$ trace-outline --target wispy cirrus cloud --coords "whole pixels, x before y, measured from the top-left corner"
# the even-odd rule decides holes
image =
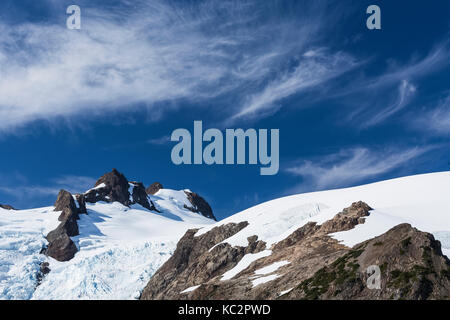
[[[46,196],[56,196],[62,188],[73,193],[80,193],[85,191],[92,187],[97,180],[90,177],[70,175],[64,175],[53,179],[44,185],[29,185],[27,181],[9,181],[8,185],[0,185],[0,192],[12,196],[17,199],[24,200]]]
[[[322,190],[330,188],[345,187],[364,180],[365,179],[372,178],[394,170],[429,151],[433,147],[416,147],[404,149],[371,150],[367,148],[362,148],[344,149],[337,153],[322,157],[314,160],[302,161],[300,164],[292,166],[285,171],[293,175],[301,177],[304,181],[302,184],[296,187],[297,191],[304,191],[305,187],[311,190]]]
[[[157,110],[161,114],[161,103],[186,99],[197,102],[226,95],[235,97],[236,108],[230,108],[230,117],[237,113],[244,115],[267,109],[277,101],[308,87],[318,84],[343,71],[352,58],[342,53],[329,53],[297,58],[309,50],[325,26],[326,6],[323,1],[305,2],[295,16],[280,17],[276,14],[278,2],[240,1],[175,2],[171,1],[131,1],[122,0],[113,5],[94,6],[95,1],[81,1],[82,15],[82,30],[67,30],[64,24],[40,23],[24,23],[11,26],[4,22],[0,24],[0,130],[9,131],[38,119],[51,121],[58,117],[70,118],[88,114],[90,119],[102,115],[106,111],[112,112],[144,107],[152,110],[159,103]],[[287,61],[298,64],[295,70]]]
[[[298,62],[293,71],[284,73],[274,80],[268,83],[263,90],[248,97],[243,104],[241,109],[233,118],[251,117],[260,115],[267,111],[274,112],[278,108],[277,103],[281,100],[290,96],[315,87],[327,82],[327,81],[340,75],[352,69],[358,64],[353,57],[344,53],[340,52],[333,54],[326,53],[324,50],[313,51],[311,50],[306,52]]]
[[[348,121],[356,123],[363,128],[367,128],[382,123],[412,104],[416,95],[418,88],[415,83],[421,79],[443,70],[450,66],[450,40],[445,40],[432,48],[428,54],[421,58],[417,58],[407,63],[401,65],[393,61],[390,62],[388,68],[378,75],[360,79],[339,91],[338,96],[345,97],[353,109],[346,117]]]
[[[436,106],[430,109],[423,112],[419,116],[415,113],[411,115],[410,123],[412,127],[418,130],[427,132],[433,135],[442,136],[446,137],[450,135],[450,95],[436,102]]]
[[[170,142],[170,137],[169,135],[165,135],[160,137],[148,139],[147,142],[148,143],[154,145],[164,145]]]
[[[405,107],[413,98],[417,88],[407,80],[403,80],[398,87],[398,91],[396,97],[392,101],[388,102],[386,106],[382,107],[378,110],[378,108],[371,112],[372,114],[370,118],[362,125],[367,127],[375,125],[382,122]]]

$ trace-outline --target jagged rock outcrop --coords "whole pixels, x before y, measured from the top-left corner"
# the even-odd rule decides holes
[[[49,244],[44,250],[43,253],[59,261],[67,261],[73,258],[77,251],[77,247],[73,242],[70,237],[79,235],[79,231],[77,222],[80,209],[76,206],[74,198],[71,193],[65,190],[61,190],[54,205],[55,207],[54,211],[62,211],[58,219],[61,222],[56,229],[50,232],[46,237]]]
[[[112,202],[116,201],[128,206],[131,204],[129,189],[130,187],[128,181],[124,175],[115,169],[110,172],[105,174],[97,180],[93,188],[89,190],[84,194],[86,202],[95,203],[101,201],[108,202]]]
[[[192,211],[192,212],[199,213],[206,217],[214,220],[217,221],[210,206],[206,201],[206,200],[196,193],[188,191],[184,191],[187,196],[188,199],[192,206],[186,206],[185,204],[185,208]]]
[[[286,299],[399,299],[414,300],[437,299],[450,299],[450,261],[442,254],[440,242],[434,239],[431,234],[419,231],[408,224],[400,224],[380,236],[357,245],[334,262],[321,268],[311,277],[304,280],[290,292],[282,297]],[[380,270],[380,289],[370,289],[367,285],[369,275],[366,268],[370,266],[378,266]]]
[[[151,200],[149,200],[145,187],[141,182],[130,182],[129,184],[133,186],[131,195],[132,199],[131,205],[136,203],[149,210],[157,210]]]
[[[361,223],[365,223],[365,219],[370,213],[371,208],[363,202],[356,202],[329,220],[320,225],[311,221],[295,231],[288,237],[269,248],[255,236],[248,238],[248,247],[231,247],[228,243],[220,243],[245,227],[246,223],[224,225],[215,228],[200,236],[195,237],[196,230],[189,230],[180,241],[174,254],[152,277],[141,295],[141,299],[395,299],[449,299],[449,283],[450,263],[440,250],[440,244],[430,234],[419,231],[406,224],[400,225],[378,237],[349,248],[330,236],[331,233],[349,230]],[[246,253],[255,253],[265,249],[271,249],[271,254],[252,262],[249,266],[227,281],[222,279],[223,274],[233,268]],[[381,271],[381,289],[370,289],[366,286],[369,275],[366,271],[370,265],[378,265]],[[281,261],[290,262],[267,274],[257,275],[255,271]],[[271,281],[263,281],[259,284],[255,284],[256,279],[272,276]],[[196,290],[184,291],[196,286]]]
[[[158,182],[155,182],[149,186],[146,190],[147,194],[152,195],[153,195],[159,191],[159,190],[163,189],[163,185],[162,184]]]
[[[84,194],[85,202],[94,203],[99,201],[110,202],[119,202],[126,206],[129,206],[133,204],[138,204],[150,210],[156,210],[154,205],[148,197],[143,184],[139,182],[128,182],[127,178],[121,173],[114,168],[111,172],[107,173],[100,178],[98,180],[93,188],[89,190]]]
[[[6,205],[0,204],[0,208],[7,210],[16,210],[15,208],[10,205]]]
[[[209,232],[198,237],[195,236],[197,229],[188,230],[185,235],[181,238],[173,255],[154,275],[143,291],[141,299],[166,299],[177,295],[184,289],[207,280],[224,272],[232,266],[236,265],[246,252],[244,247],[232,247],[228,244],[219,244],[219,243],[235,234],[247,226],[247,221],[237,224],[232,223],[214,228]],[[266,245],[260,242],[253,246],[253,252],[264,249]]]

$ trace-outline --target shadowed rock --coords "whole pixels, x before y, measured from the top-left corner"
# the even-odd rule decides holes
[[[196,193],[188,191],[184,191],[189,201],[192,205],[193,206],[183,206],[187,209],[193,211],[191,212],[199,213],[206,217],[214,220],[217,221],[210,206],[206,201],[206,200]]]
[[[133,201],[132,200],[132,204],[136,203],[149,210],[156,210],[154,204],[150,201],[148,196],[144,185],[140,182],[130,182],[130,183],[133,187],[131,196]]]
[[[49,243],[46,249],[44,249],[43,253],[59,261],[66,261],[72,259],[77,251],[77,249],[70,237],[79,235],[79,231],[77,222],[79,210],[71,193],[65,190],[61,190],[58,195],[55,205],[55,211],[62,211],[58,219],[61,222],[56,229],[50,232],[49,233],[46,238]]]
[[[49,244],[45,251],[45,254],[59,261],[67,261],[71,259],[75,256],[77,249],[75,245],[68,235],[61,229],[57,228],[49,234],[47,238],[52,240],[49,240]]]
[[[2,208],[6,210],[16,210],[15,208],[10,205],[6,205],[0,204],[0,208]]]
[[[149,210],[155,210],[155,206],[149,199],[146,192],[145,187],[141,182],[128,182],[126,177],[115,169],[99,178],[93,188],[87,191],[84,195],[85,201],[91,203],[95,203],[99,201],[109,202],[109,203],[117,201],[126,206],[129,206],[133,204],[139,204],[143,207]]]
[[[110,172],[105,174],[97,180],[93,189],[91,189],[84,194],[86,202],[95,203],[99,201],[110,202],[116,201],[128,206],[131,204],[130,195],[128,190],[129,186],[128,181],[124,175],[115,169]]]

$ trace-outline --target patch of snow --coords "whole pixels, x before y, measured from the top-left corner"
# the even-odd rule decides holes
[[[450,257],[450,231],[436,231],[438,232],[433,232],[433,234],[435,238],[440,240],[441,244],[442,253],[448,257]]]
[[[35,289],[37,278],[37,273],[40,268],[40,264],[47,260],[44,255],[39,254],[40,250],[46,245],[45,235],[59,224],[58,217],[58,213],[53,211],[54,207],[48,207],[46,208],[15,211],[14,215],[9,212],[0,211],[0,299],[30,299]]]
[[[254,280],[252,282],[253,287],[255,287],[261,284],[269,282],[274,280],[280,277],[282,275],[278,275],[274,274],[276,275],[270,275],[265,277],[261,277]]]
[[[183,190],[179,191],[168,189],[160,189],[159,191],[150,197],[155,206],[158,210],[160,215],[176,220],[189,221],[200,223],[204,224],[204,226],[208,225],[212,225],[216,222],[210,219],[209,219],[198,213],[193,212],[186,208],[185,206],[189,207],[192,206],[188,199],[186,194]]]
[[[93,190],[96,190],[106,187],[106,184],[104,183],[102,183],[97,186],[86,191],[85,194],[88,193]]]
[[[79,250],[72,260],[65,262],[58,262],[39,253],[42,247],[47,244],[45,236],[59,224],[58,217],[59,213],[53,211],[54,207],[30,210],[16,211],[14,215],[7,211],[0,211],[0,299],[134,299],[139,297],[140,293],[156,270],[171,256],[179,240],[189,228],[200,228],[214,223],[214,221],[183,208],[164,195],[159,195],[158,199],[162,213],[148,211],[139,206],[126,207],[117,202],[112,203],[100,202],[94,204],[86,203],[88,214],[81,214],[78,222],[80,235],[72,238]],[[49,262],[50,273],[46,275],[41,284],[36,288],[38,269],[43,261]]]
[[[186,289],[180,292],[180,294],[191,292],[195,290],[201,286],[202,285],[195,285],[197,286],[193,286]]]
[[[262,268],[255,271],[255,274],[259,275],[263,275],[268,274],[274,272],[284,265],[290,264],[290,262],[288,261],[278,261],[280,262],[276,262],[268,266]]]
[[[288,289],[279,293],[279,296],[285,295],[286,294],[293,290],[295,288],[292,288]]]
[[[133,190],[135,186],[134,184],[129,182],[128,192],[129,194],[129,201],[132,202],[133,202],[132,193],[133,195]]]
[[[261,258],[267,257],[267,256],[271,255],[272,251],[270,250],[266,250],[253,254],[250,253],[243,256],[242,258],[235,267],[228,271],[223,274],[221,279],[222,281],[231,279],[239,273],[244,270],[253,262]]]

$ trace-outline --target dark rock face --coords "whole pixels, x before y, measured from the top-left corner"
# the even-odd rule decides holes
[[[85,197],[84,194],[76,194],[75,197],[78,204],[78,213],[81,214],[87,214],[86,203]]]
[[[16,210],[16,209],[9,205],[6,205],[0,204],[0,208],[2,208],[6,210]]]
[[[179,242],[173,255],[154,275],[143,291],[140,299],[171,299],[184,289],[194,285],[198,281],[205,281],[209,278],[221,274],[236,265],[245,253],[245,248],[240,247],[234,248],[227,244],[223,244],[216,246],[210,253],[209,250],[217,244],[235,234],[247,226],[248,222],[242,222],[238,224],[233,223],[214,228],[210,232],[195,238],[196,229],[188,230]],[[265,245],[260,242],[254,249],[255,251],[264,249]]]
[[[69,192],[65,190],[61,190],[59,193],[54,205],[55,207],[54,211],[61,211],[67,208],[71,209],[74,212],[78,211],[77,210],[74,199],[70,192]]]
[[[206,217],[214,220],[217,221],[210,206],[206,201],[206,200],[196,193],[192,192],[185,191],[186,194],[188,199],[192,205],[193,206],[189,207],[185,205],[185,208],[192,211],[192,212],[199,213]]]
[[[51,232],[50,232],[48,236],[49,244],[45,251],[45,254],[59,261],[67,261],[73,258],[78,250],[74,243],[67,234],[68,233],[63,232],[63,229],[58,229],[58,228]]]
[[[112,202],[116,201],[121,203],[127,206],[131,204],[129,190],[128,192],[129,186],[128,181],[124,175],[115,169],[114,168],[111,172],[107,173],[97,180],[95,184],[94,188],[85,193],[85,198],[86,202],[95,203],[99,201]]]
[[[154,204],[149,200],[143,184],[139,182],[128,182],[126,177],[115,169],[111,170],[113,171],[104,175],[96,182],[95,187],[84,194],[85,202],[94,203],[101,201],[112,203],[116,201],[121,203],[126,206],[129,206],[136,203],[150,210],[155,210]],[[130,188],[132,188],[130,195]]]
[[[149,186],[146,190],[147,194],[152,195],[153,195],[159,191],[159,190],[163,189],[163,185],[162,184],[158,182],[155,182]]]
[[[154,205],[151,201],[148,196],[144,185],[140,182],[130,182],[131,185],[133,185],[132,194],[132,199],[133,199],[132,203],[136,203],[149,210],[156,210],[155,206]]]
[[[175,253],[152,277],[141,295],[141,299],[338,299],[450,299],[450,262],[441,252],[440,243],[430,234],[422,232],[406,224],[398,225],[380,236],[361,243],[351,248],[345,246],[329,235],[336,232],[349,230],[359,224],[365,223],[365,217],[369,215],[371,208],[363,202],[356,202],[319,226],[316,222],[309,222],[295,231],[288,237],[269,248],[255,236],[249,237],[247,247],[232,247],[228,244],[221,242],[246,227],[247,223],[221,225],[198,237],[194,237],[196,230],[189,230],[179,242]],[[221,280],[223,274],[234,267],[245,254],[259,252],[265,249],[272,249],[271,255],[257,260],[229,280]],[[254,286],[252,282],[257,276],[254,271],[280,261],[287,261],[291,262],[266,275],[277,275],[277,279]],[[369,289],[367,285],[369,280],[368,266],[378,265],[381,273],[381,289]],[[187,288],[200,285],[197,289],[189,292],[181,293]]]
[[[49,243],[47,248],[42,252],[45,254],[59,261],[67,261],[73,258],[78,249],[70,238],[72,236],[77,236],[79,233],[77,221],[79,212],[80,209],[76,206],[73,196],[67,191],[61,190],[55,203],[55,211],[62,211],[58,219],[61,222],[56,229],[50,232],[46,237]]]

